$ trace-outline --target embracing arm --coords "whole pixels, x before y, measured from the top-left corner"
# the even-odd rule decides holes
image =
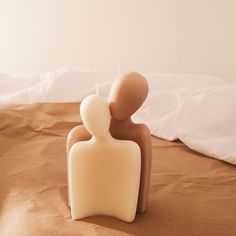
[[[73,128],[69,133],[67,137],[67,142],[66,146],[67,152],[67,157],[69,154],[69,152],[71,148],[73,145],[74,144],[79,141],[84,141],[88,140],[92,137],[91,135],[83,125],[81,125]]]
[[[152,156],[152,151],[151,134],[149,128],[145,125],[140,125],[141,127],[141,137],[140,141],[141,153],[141,171],[140,186],[138,203],[137,212],[142,213],[146,211],[147,207],[149,189],[150,181],[151,170]]]

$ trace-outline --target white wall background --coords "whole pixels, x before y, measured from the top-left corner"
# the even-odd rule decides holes
[[[61,65],[78,62],[83,65],[104,70],[116,70],[118,65],[125,70],[134,70],[142,72],[166,72],[189,73],[200,73],[216,75],[232,81],[236,81],[236,0],[230,0],[0,0],[0,72],[41,72]]]

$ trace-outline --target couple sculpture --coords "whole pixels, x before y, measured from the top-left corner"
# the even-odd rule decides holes
[[[70,132],[67,138],[68,171],[69,185],[69,202],[73,219],[80,219],[94,215],[106,215],[113,216],[127,222],[133,222],[136,212],[141,213],[146,212],[151,169],[151,135],[148,127],[143,124],[136,124],[132,122],[131,117],[141,106],[147,97],[149,89],[146,79],[141,75],[135,72],[130,72],[115,80],[112,84],[109,94],[108,102],[98,95],[93,95],[89,96],[82,101],[80,108],[80,113],[83,125],[74,127]]]

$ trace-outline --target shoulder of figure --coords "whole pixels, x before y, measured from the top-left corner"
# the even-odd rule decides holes
[[[76,143],[72,145],[72,146],[69,152],[69,156],[79,155],[79,154],[84,152],[84,151],[89,149],[90,143],[91,142],[85,141],[80,141]]]
[[[142,136],[148,137],[152,135],[151,134],[150,130],[148,126],[144,124],[136,124],[138,129]]]
[[[75,127],[69,132],[69,133],[67,137],[69,139],[76,139],[77,141],[81,141],[90,139],[91,137],[91,135],[87,130],[84,125],[80,125]]]
[[[80,131],[84,129],[85,127],[83,125],[80,125],[73,127],[70,131],[68,135],[68,136],[71,135],[69,136],[76,134]]]
[[[135,142],[131,140],[119,140],[119,141],[123,148],[123,150],[125,149],[129,152],[136,155],[140,153],[140,149],[139,145]]]

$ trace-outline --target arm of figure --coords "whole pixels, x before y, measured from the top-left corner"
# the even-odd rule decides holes
[[[67,137],[67,142],[66,146],[67,152],[67,157],[69,154],[69,152],[71,148],[73,145],[74,144],[79,141],[85,141],[89,140],[92,136],[91,135],[84,126],[85,125],[81,125],[73,128],[69,133]]]
[[[151,169],[152,157],[152,153],[151,134],[149,128],[145,125],[141,125],[141,138],[140,142],[142,143],[141,147],[141,170],[140,185],[138,203],[137,212],[142,213],[146,211],[147,207],[149,189],[150,181]]]

